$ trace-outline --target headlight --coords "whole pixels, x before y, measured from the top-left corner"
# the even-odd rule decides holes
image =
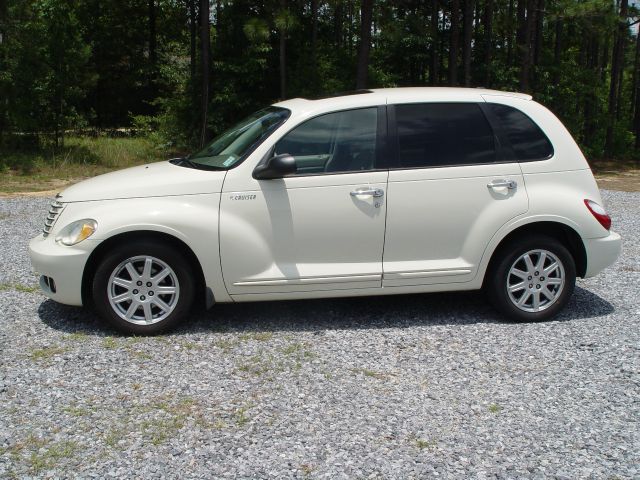
[[[97,228],[97,222],[92,219],[84,219],[76,221],[62,228],[56,237],[56,242],[59,242],[67,246],[72,246],[86,239],[92,235]]]

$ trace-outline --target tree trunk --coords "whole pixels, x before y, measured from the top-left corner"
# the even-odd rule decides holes
[[[634,76],[634,85],[633,89],[634,101],[634,118],[633,122],[635,137],[635,149],[640,151],[640,32],[637,33],[636,44]]]
[[[537,66],[540,64],[540,60],[542,53],[544,37],[544,16],[545,0],[538,0],[536,15],[536,24],[534,38],[535,38],[533,58],[533,65]]]
[[[286,37],[287,33],[285,28],[281,28],[280,32],[279,45],[279,60],[280,82],[280,99],[283,100],[286,98],[286,42]],[[286,11],[287,7],[287,3],[286,0],[281,0],[280,5],[282,12]]]
[[[148,11],[149,45],[149,62],[150,66],[149,77],[149,93],[151,99],[155,99],[157,95],[156,86],[157,88],[157,31],[156,27],[157,19],[156,0],[148,0]]]
[[[363,89],[367,88],[368,78],[369,56],[371,44],[371,30],[373,11],[373,0],[362,0],[361,13],[360,43],[358,49],[357,70],[356,89]]]
[[[148,0],[149,44],[149,56],[150,64],[155,67],[157,63],[157,42],[156,21],[157,17],[156,4],[156,0]]]
[[[554,85],[558,85],[560,81],[560,76],[562,69],[561,65],[562,63],[562,48],[563,26],[563,20],[560,18],[558,18],[555,23],[555,35],[554,58],[554,74],[553,78],[554,82]]]
[[[457,85],[457,70],[458,66],[457,64],[459,44],[459,17],[460,9],[459,0],[452,0],[451,16],[450,23],[451,21],[449,58],[449,83],[452,87]]]
[[[438,0],[431,0],[431,40],[432,38],[431,47],[431,55],[430,59],[431,63],[430,74],[430,84],[435,86],[438,82],[438,72],[439,62],[438,53],[439,41],[438,43],[439,31],[438,27],[439,19],[439,4]]]
[[[484,23],[484,42],[485,46],[484,57],[484,75],[483,86],[490,89],[491,81],[491,75],[492,47],[493,7],[493,1],[489,0],[486,3],[484,15],[485,16]]]
[[[318,0],[311,0],[311,16],[312,24],[311,47],[311,55],[313,64],[315,69],[317,49],[318,27]]]
[[[528,0],[526,20],[522,34],[520,47],[521,55],[520,84],[520,89],[524,92],[530,92],[531,89],[530,84],[532,57],[532,36],[535,23],[537,0]]]
[[[8,7],[7,0],[0,0],[0,45],[7,42]],[[7,114],[9,98],[2,98],[0,101],[0,147],[2,147],[4,131],[8,128]],[[0,70],[4,70],[7,61],[6,54],[6,49],[5,51],[5,59],[0,55]]]
[[[201,104],[201,126],[200,145],[204,146],[208,139],[207,122],[209,95],[210,73],[209,69],[210,43],[210,9],[209,0],[200,0],[201,40],[201,55],[202,77]]]
[[[221,34],[222,23],[221,19],[222,11],[222,0],[216,0],[216,23],[215,27],[216,33],[216,41],[215,46],[219,49],[221,42],[222,32]]]
[[[334,24],[335,46],[339,48],[343,45],[342,38],[343,40],[343,7],[342,2],[337,2],[334,11]]]
[[[470,87],[471,83],[471,48],[473,28],[474,12],[474,0],[464,0],[464,28],[463,51],[463,61],[464,87]]]
[[[507,34],[506,32],[507,40],[507,67],[510,68],[513,64],[513,34],[514,36],[513,27],[513,20],[514,0],[509,0],[509,4],[507,14],[507,19],[506,23],[507,27]]]
[[[612,57],[609,98],[608,107],[608,118],[605,142],[605,154],[609,157],[613,152],[613,130],[618,108],[618,98],[619,94],[618,89],[624,59],[623,54],[624,43],[626,39],[627,29],[628,0],[621,0],[618,23],[616,28],[614,45]]]
[[[196,11],[195,0],[188,0],[189,16],[190,44],[190,72],[192,85],[195,85],[196,69],[196,59],[197,51],[196,53],[197,24]]]

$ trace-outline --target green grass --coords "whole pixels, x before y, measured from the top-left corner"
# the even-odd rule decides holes
[[[29,462],[31,470],[34,474],[37,474],[54,467],[62,460],[70,458],[74,456],[78,449],[77,443],[70,441],[62,441],[60,442],[51,443],[32,452],[29,458]]]
[[[495,414],[499,413],[502,409],[502,408],[500,405],[496,404],[490,404],[488,408],[489,412]]]
[[[415,440],[416,447],[422,450],[425,449],[431,450],[435,448],[437,446],[437,442],[434,440],[427,440],[419,438]]]
[[[35,293],[39,291],[39,285],[26,285],[20,284],[4,283],[0,283],[0,291],[14,290],[25,293]]]
[[[67,349],[62,347],[56,346],[50,346],[52,347],[47,347],[40,349],[35,349],[31,351],[30,355],[31,359],[38,361],[39,360],[48,360],[57,355],[64,353]]]
[[[102,344],[103,348],[110,350],[115,349],[118,347],[118,343],[116,339],[112,337],[109,336],[104,338]]]
[[[94,137],[75,137],[66,138],[64,147],[57,150],[51,147],[37,148],[10,148],[0,146],[2,153],[0,160],[0,194],[45,191],[61,188],[70,183],[111,171],[145,163],[163,160],[171,157],[170,153],[157,148],[147,138],[114,138],[102,136]]]

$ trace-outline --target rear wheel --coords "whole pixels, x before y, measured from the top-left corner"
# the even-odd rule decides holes
[[[131,334],[155,334],[163,332],[173,327],[187,316],[193,302],[194,292],[193,276],[189,263],[180,252],[163,245],[147,241],[138,241],[131,244],[120,246],[108,254],[99,265],[94,276],[92,291],[94,304],[99,314],[120,331]]]
[[[574,290],[576,275],[575,262],[570,252],[557,239],[540,235],[513,241],[497,254],[501,256],[495,260],[487,275],[486,288],[489,299],[496,309],[511,319],[518,321],[539,321],[552,318],[564,308]]]

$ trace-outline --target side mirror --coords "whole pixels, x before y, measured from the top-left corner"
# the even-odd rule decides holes
[[[256,179],[277,179],[297,172],[297,168],[295,158],[288,154],[280,154],[270,158],[256,166],[253,172],[253,177]]]

